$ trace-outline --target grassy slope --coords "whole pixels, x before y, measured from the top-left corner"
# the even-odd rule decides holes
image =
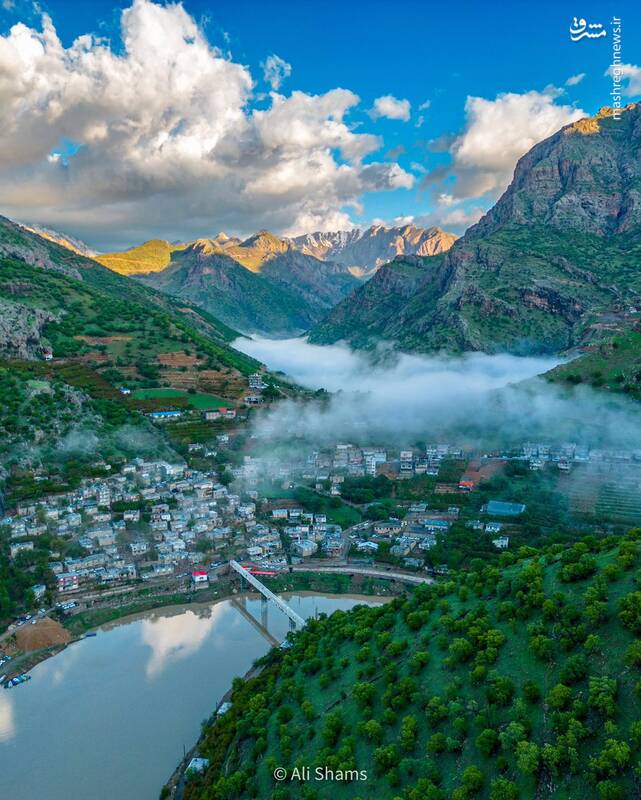
[[[293,329],[302,330],[308,327],[311,321],[309,310],[291,287],[279,285],[239,264],[227,254],[216,253],[209,255],[203,263],[204,271],[195,269],[199,256],[189,251],[177,255],[170,268],[156,275],[145,277],[145,281],[156,288],[172,296],[185,298],[233,323],[242,330],[286,331]]]
[[[171,260],[171,254],[176,250],[183,249],[181,245],[176,246],[164,240],[151,240],[124,252],[105,253],[94,257],[97,262],[115,272],[124,275],[131,275],[161,271],[167,267]]]
[[[132,396],[136,399],[142,399],[142,400],[159,398],[161,399],[184,398],[191,407],[198,409],[210,409],[228,406],[230,401],[213,395],[200,393],[191,393],[181,390],[169,388],[158,388],[156,389],[140,389],[135,391]]]
[[[627,540],[593,541],[564,550],[557,545],[538,557],[524,551],[516,564],[507,567],[512,556],[503,556],[503,570],[489,566],[432,587],[423,587],[381,609],[361,608],[308,624],[289,651],[270,653],[263,661],[265,668],[259,679],[235,686],[233,709],[207,729],[200,749],[213,763],[207,774],[190,782],[186,800],[257,797],[262,800],[363,798],[417,800],[488,798],[495,800],[542,797],[567,798],[623,798],[636,796],[635,757],[629,745],[639,741],[641,652],[632,663],[625,655],[635,638],[619,617],[622,597],[638,590],[639,530]],[[278,784],[270,776],[276,764],[290,768],[296,765],[368,770],[368,781]],[[612,681],[599,698],[598,683],[604,677]],[[641,613],[634,622],[641,631]],[[621,761],[608,756],[616,750]]]
[[[546,378],[552,382],[560,382],[574,384],[586,383],[598,388],[616,392],[624,392],[636,399],[641,399],[641,332],[638,325],[617,333],[606,340],[592,346],[591,350],[578,358],[547,373]]]

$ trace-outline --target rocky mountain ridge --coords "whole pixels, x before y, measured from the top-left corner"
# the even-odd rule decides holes
[[[534,147],[518,162],[511,184],[493,208],[446,253],[430,259],[397,258],[379,270],[372,280],[335,308],[311,334],[312,342],[329,343],[343,339],[358,347],[368,347],[381,340],[391,340],[404,349],[422,351],[445,350],[483,350],[491,352],[537,353],[558,352],[579,343],[592,315],[608,308],[634,306],[641,295],[641,278],[637,267],[641,250],[641,105],[631,104],[616,121],[607,111],[568,126]]]
[[[404,226],[390,227],[382,225],[373,225],[363,231],[356,229],[349,231],[327,232],[317,232],[296,237],[291,241],[301,250],[324,260],[331,260],[348,267],[352,273],[361,277],[371,276],[380,266],[398,256],[405,255],[433,256],[446,251],[453,245],[457,238],[454,234],[448,233],[437,227],[423,228],[409,224]]]

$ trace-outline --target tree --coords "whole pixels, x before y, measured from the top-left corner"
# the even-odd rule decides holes
[[[600,800],[624,800],[625,796],[625,792],[623,788],[611,780],[606,780],[604,781],[600,781],[596,786]]]
[[[483,773],[479,768],[474,765],[471,765],[464,770],[462,778],[462,783],[468,795],[476,793],[482,788],[485,778]]]
[[[330,746],[334,746],[337,742],[343,726],[343,721],[342,714],[338,711],[330,713],[326,716],[322,734],[324,741]]]
[[[475,745],[480,752],[487,757],[489,757],[494,753],[498,746],[499,740],[498,734],[494,729],[486,728],[478,735],[475,741]]]
[[[624,625],[637,635],[641,634],[641,591],[636,591],[627,595],[620,601],[619,610],[619,617]]]
[[[380,743],[383,739],[383,728],[379,722],[375,720],[370,720],[360,724],[359,729],[366,738],[371,742]]]
[[[401,726],[400,743],[402,749],[409,752],[414,749],[418,735],[418,722],[415,716],[409,715],[403,718]]]
[[[486,695],[489,702],[501,706],[507,706],[511,701],[515,692],[515,686],[512,680],[504,676],[495,676],[492,680],[490,684],[486,689]]]
[[[599,711],[605,717],[613,717],[616,713],[616,697],[618,685],[616,679],[603,676],[601,677],[590,677],[589,686],[588,704]]]
[[[548,704],[555,710],[562,710],[568,706],[572,697],[572,692],[571,688],[559,682],[549,693],[547,699]]]
[[[588,662],[586,657],[582,654],[576,654],[568,658],[563,666],[560,675],[560,679],[563,684],[571,685],[579,682],[588,674]]]
[[[439,732],[433,734],[427,742],[427,751],[431,754],[444,753],[447,748],[447,738],[444,733]]]
[[[461,663],[470,659],[474,652],[474,647],[466,638],[455,638],[449,646],[449,654],[454,663]]]
[[[530,648],[535,655],[542,661],[551,661],[554,653],[554,646],[551,638],[541,635],[537,635],[530,640]]]
[[[631,758],[631,749],[627,742],[613,739],[608,739],[599,755],[591,759],[590,764],[591,768],[601,777],[614,777],[628,766]]]
[[[503,732],[500,734],[499,739],[503,750],[509,752],[513,751],[516,747],[518,743],[526,738],[526,732],[524,726],[520,723],[515,721],[511,721]]]
[[[625,663],[630,666],[641,667],[641,641],[637,640],[628,647],[625,654]]]
[[[352,695],[357,705],[362,708],[371,706],[375,695],[375,688],[373,684],[369,683],[358,683],[353,686]]]
[[[384,773],[395,767],[399,761],[399,753],[398,748],[394,745],[388,745],[379,747],[374,751],[373,756],[374,763],[379,771],[379,772]]]
[[[520,771],[527,775],[533,774],[538,770],[540,754],[539,749],[536,743],[523,740],[519,742],[516,747],[517,766]]]
[[[517,787],[513,782],[501,777],[492,781],[490,791],[490,800],[518,800],[519,796],[519,792]]]

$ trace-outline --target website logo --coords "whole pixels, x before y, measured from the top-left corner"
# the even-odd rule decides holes
[[[574,17],[571,25],[569,29],[571,41],[576,42],[584,38],[597,39],[606,36],[606,31],[604,27],[601,23],[587,23],[585,19]]]

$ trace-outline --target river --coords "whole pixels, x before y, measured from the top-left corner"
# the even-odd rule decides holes
[[[229,687],[234,677],[245,674],[254,660],[269,650],[269,642],[229,599],[214,604],[158,609],[136,618],[125,619],[98,630],[97,636],[81,640],[33,669],[31,682],[12,689],[0,689],[0,798],[20,800],[156,800],[161,787],[183,756],[183,747],[189,749],[198,739],[201,721],[208,717]],[[285,598],[303,618],[349,608],[358,603],[382,603],[383,598],[293,594]],[[280,641],[287,635],[288,619],[271,605],[268,616],[268,631]],[[260,600],[248,599],[245,606],[255,620],[261,620]]]

